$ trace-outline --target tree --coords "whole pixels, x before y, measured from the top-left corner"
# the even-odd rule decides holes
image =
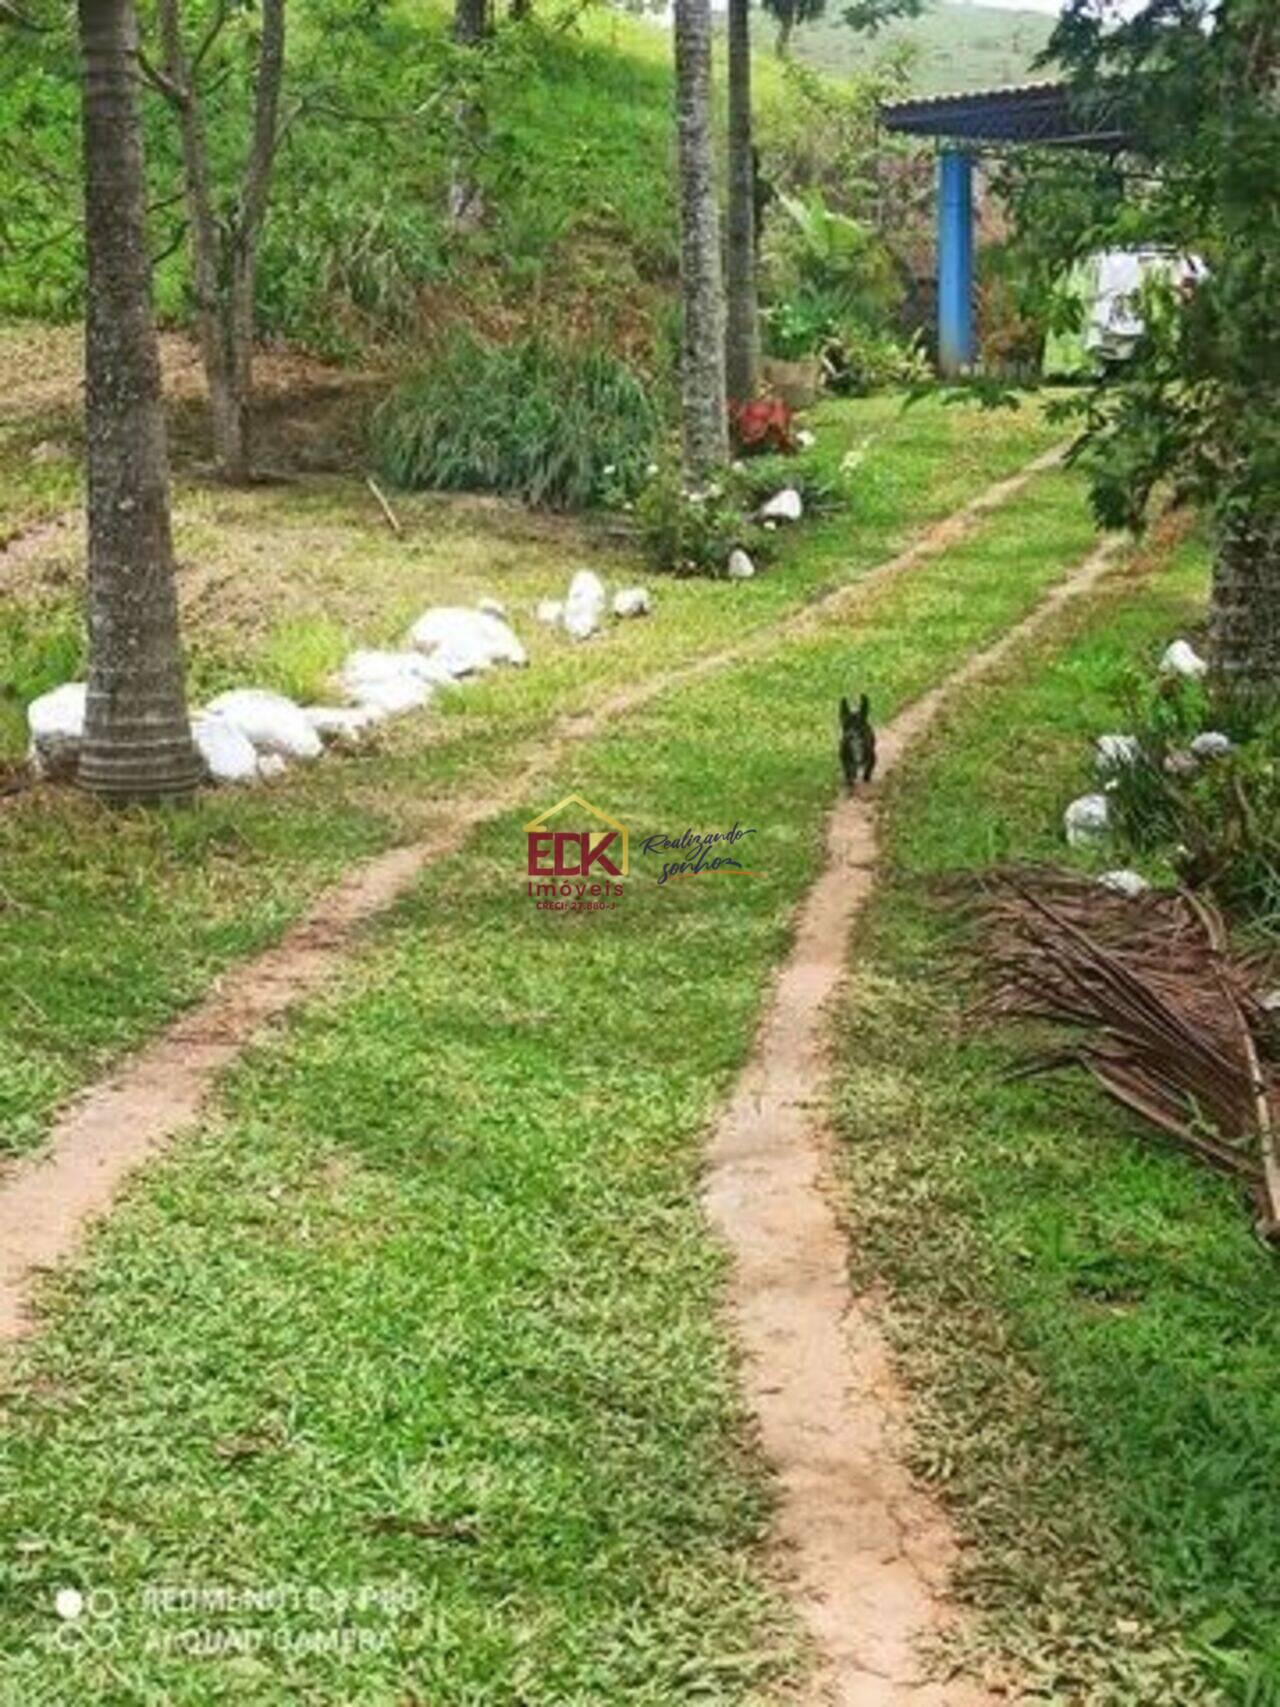
[[[728,205],[726,267],[727,304],[726,365],[728,395],[734,402],[749,402],[758,388],[760,344],[757,280],[756,171],[753,129],[751,72],[750,0],[728,0]]]
[[[79,0],[79,26],[83,63],[83,120],[88,287],[86,319],[86,427],[88,492],[89,660],[87,714],[79,777],[85,787],[111,801],[153,801],[190,794],[200,776],[186,712],[169,516],[168,473],[158,349],[150,301],[150,272],[146,245],[143,141],[137,95],[139,68],[137,23],[132,0]]]
[[[1068,69],[1081,107],[1105,101],[1124,124],[1137,170],[1126,179],[1112,162],[1077,168],[1089,178],[1088,193],[1045,198],[1058,215],[1074,204],[1083,217],[1036,225],[1036,180],[1052,169],[1033,169],[1026,200],[1032,235],[1061,266],[1080,255],[1113,244],[1152,243],[1205,258],[1208,273],[1195,287],[1151,287],[1144,305],[1146,332],[1132,360],[1104,375],[1087,401],[1084,446],[1098,512],[1107,523],[1140,523],[1162,482],[1207,505],[1216,530],[1216,555],[1211,600],[1211,654],[1217,675],[1252,690],[1280,691],[1280,315],[1280,11],[1272,0],[1149,0],[1121,24],[1101,0],[1070,0],[1048,50]]]
[[[448,222],[454,230],[467,230],[479,224],[484,212],[483,196],[472,165],[481,143],[485,124],[484,108],[478,87],[465,87],[468,83],[478,85],[480,73],[477,64],[466,65],[493,34],[488,0],[454,0],[452,39],[461,52],[455,74],[465,86],[454,106],[454,120],[459,146],[451,164],[447,211]]]
[[[779,58],[786,58],[790,50],[791,37],[797,25],[814,20],[824,13],[827,0],[764,0],[765,7],[777,21],[776,52]]]
[[[148,76],[174,106],[180,131],[191,246],[196,322],[210,402],[215,457],[221,477],[232,483],[247,484],[252,474],[250,419],[258,243],[265,220],[280,132],[279,111],[285,59],[285,0],[261,0],[250,140],[237,195],[219,199],[211,167],[201,75],[214,47],[232,15],[232,6],[222,2],[192,52],[187,51],[180,0],[157,0],[162,70],[143,63]]]
[[[712,34],[710,0],[675,0],[674,20],[681,243],[681,293],[683,316],[681,380],[684,456],[687,477],[699,480],[728,461],[723,295],[718,214],[713,159],[711,100]]]

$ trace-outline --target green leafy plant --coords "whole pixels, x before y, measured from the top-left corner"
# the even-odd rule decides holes
[[[451,341],[428,366],[404,382],[376,412],[373,423],[374,454],[386,477],[404,488],[501,492],[552,508],[582,508],[638,489],[651,460],[660,425],[659,411],[643,381],[623,362],[602,350],[570,350],[534,338],[502,346],[466,333]]]
[[[812,295],[802,295],[770,305],[764,312],[766,353],[781,360],[798,361],[820,355],[825,345],[836,332],[837,322],[830,303]]]
[[[1162,678],[1155,686],[1135,675],[1127,681],[1123,698],[1137,746],[1132,761],[1111,766],[1106,777],[1113,825],[1122,846],[1138,854],[1161,855],[1188,886],[1210,890],[1226,908],[1274,933],[1280,932],[1280,712],[1268,711],[1256,697],[1211,692],[1199,681],[1178,677]],[[1210,728],[1232,741],[1231,751],[1198,757],[1191,746],[1197,735]]]
[[[920,336],[905,344],[891,335],[852,328],[840,331],[826,342],[822,354],[828,389],[840,395],[860,396],[891,387],[915,387],[927,381],[931,370]]]
[[[656,569],[680,576],[705,575],[717,577],[726,575],[729,557],[735,548],[746,549],[755,561],[767,555],[768,535],[745,513],[743,484],[731,476],[700,489],[689,489],[677,463],[671,461],[657,469],[645,486],[634,506],[639,535],[647,557]]]
[[[804,515],[809,518],[833,513],[842,507],[846,498],[846,488],[843,476],[825,466],[811,454],[773,454],[754,457],[744,464],[736,477],[739,500],[748,513],[753,513],[781,489],[789,487],[799,492],[803,503]]]

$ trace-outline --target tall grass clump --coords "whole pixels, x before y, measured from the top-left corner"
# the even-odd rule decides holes
[[[644,381],[620,359],[600,349],[570,350],[536,337],[500,346],[467,333],[458,336],[426,367],[406,380],[380,407],[373,422],[374,454],[385,476],[402,488],[496,492],[518,497],[533,505],[562,509],[582,508],[637,491],[655,451],[661,427],[660,412]]]
[[[63,683],[83,677],[85,657],[85,636],[82,616],[74,603],[59,600],[32,606],[16,605],[0,612],[0,765],[17,761],[25,752],[27,741],[26,707],[36,698]]]

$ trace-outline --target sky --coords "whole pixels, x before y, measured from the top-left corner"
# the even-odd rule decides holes
[[[1005,9],[1034,10],[1055,15],[1061,8],[1061,0],[980,0],[983,5]]]

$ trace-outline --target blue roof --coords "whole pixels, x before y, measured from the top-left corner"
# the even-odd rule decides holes
[[[1127,140],[1113,100],[1098,97],[1086,98],[1061,81],[1039,81],[1006,88],[941,95],[886,104],[879,111],[886,129],[898,133],[986,144],[1021,144],[1117,149]]]

